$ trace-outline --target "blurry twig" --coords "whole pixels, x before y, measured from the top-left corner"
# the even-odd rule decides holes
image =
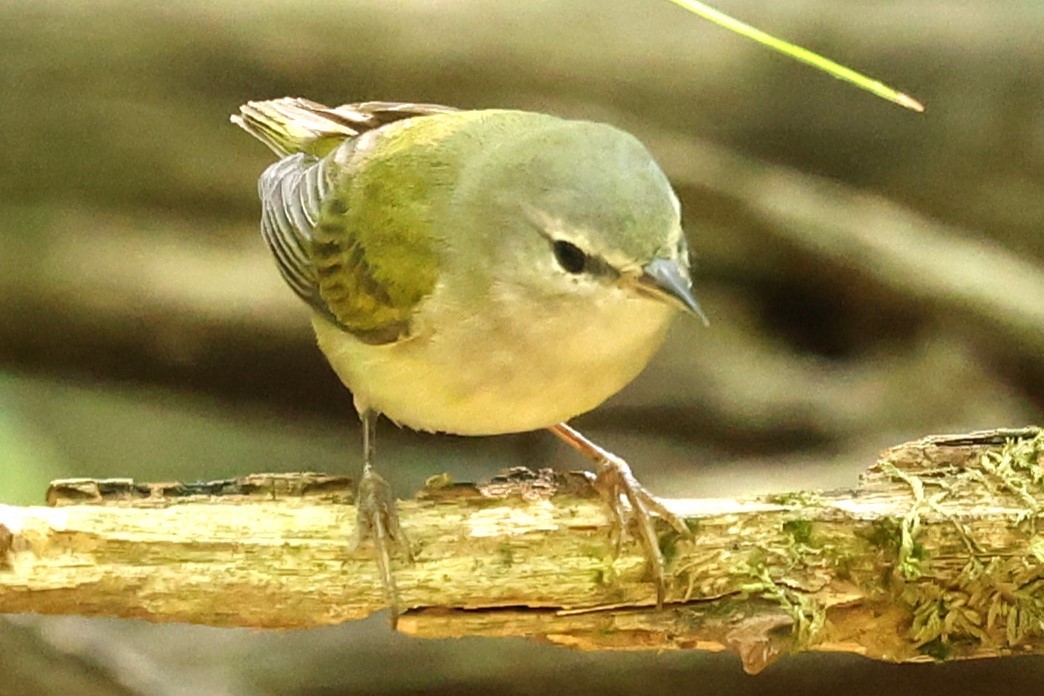
[[[914,299],[922,308],[995,336],[990,346],[1000,354],[1036,362],[1044,350],[1044,268],[971,232],[950,227],[883,198],[788,168],[756,161],[700,141],[663,136],[650,141],[672,179],[680,186],[694,187],[732,201],[763,224],[764,230],[795,250],[902,297]]]

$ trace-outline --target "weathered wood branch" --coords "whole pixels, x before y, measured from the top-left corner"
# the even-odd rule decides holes
[[[526,635],[585,649],[733,649],[754,672],[786,652],[805,650],[850,651],[893,662],[1044,652],[1044,538],[1037,529],[1044,503],[1044,430],[1029,428],[929,438],[887,450],[854,490],[789,493],[734,500],[667,500],[691,524],[691,540],[665,529],[661,538],[672,576],[667,606],[658,611],[641,555],[628,543],[613,561],[605,512],[582,477],[516,472],[479,486],[432,481],[414,500],[399,503],[402,519],[417,557],[414,564],[398,561],[394,570],[407,612],[399,621],[400,630],[422,636]],[[315,474],[257,476],[202,484],[137,484],[127,480],[55,482],[48,494],[49,507],[0,507],[0,612],[99,615],[236,626],[304,627],[362,618],[386,605],[376,568],[365,546],[349,556],[346,547],[355,512],[349,480]]]

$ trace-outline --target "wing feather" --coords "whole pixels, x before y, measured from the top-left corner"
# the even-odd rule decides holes
[[[453,108],[430,104],[383,102],[365,102],[330,108],[305,99],[287,98],[247,103],[231,119],[269,147],[282,158],[267,168],[258,180],[262,206],[261,232],[285,281],[312,308],[358,338],[371,343],[390,343],[407,334],[413,305],[434,286],[434,277],[411,270],[389,277],[386,257],[407,245],[422,262],[432,250],[416,239],[427,239],[421,234],[405,236],[393,229],[383,230],[378,241],[369,223],[357,228],[357,210],[349,210],[349,198],[366,208],[366,203],[348,193],[352,189],[341,163],[349,161],[357,136],[395,122],[419,116],[456,112]],[[410,195],[407,190],[388,199]],[[382,268],[375,276],[374,263]]]
[[[322,161],[299,152],[270,165],[259,178],[259,194],[262,204],[261,233],[274,257],[281,275],[296,294],[313,308],[329,317],[331,313],[320,295],[316,269],[311,255],[312,233],[320,214],[319,208],[323,195]]]

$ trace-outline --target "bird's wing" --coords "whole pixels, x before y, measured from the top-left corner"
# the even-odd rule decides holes
[[[317,311],[329,318],[334,317],[320,294],[317,271],[311,254],[313,229],[320,216],[321,201],[328,187],[319,160],[302,152],[285,158],[269,166],[259,179],[259,195],[262,205],[261,229],[262,235],[276,261],[280,273],[295,293]]]
[[[413,117],[460,111],[456,108],[439,105],[424,103],[374,101],[357,103],[347,104],[336,107],[332,110],[346,118],[354,120],[365,119],[369,128],[375,128],[396,121]]]
[[[393,122],[417,116],[457,111],[436,105],[372,102],[329,108],[307,100],[289,98],[245,104],[232,120],[284,157],[264,171],[259,181],[259,193],[262,203],[262,233],[285,280],[302,300],[346,331],[369,343],[389,343],[406,336],[414,307],[434,286],[434,261],[422,221],[403,220],[402,225],[412,228],[405,232],[388,224],[385,213],[375,216],[384,222],[374,222],[374,210],[384,204],[393,209],[402,198],[411,195],[411,187],[386,187],[380,201],[352,198],[350,181],[330,154],[335,148],[365,132]],[[368,182],[370,188],[382,181]]]

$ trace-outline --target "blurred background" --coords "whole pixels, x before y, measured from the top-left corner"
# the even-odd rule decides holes
[[[910,92],[928,105],[924,116],[904,111],[712,26],[662,0],[456,0],[228,2],[99,0],[7,0],[0,13],[0,503],[37,504],[52,478],[126,476],[147,480],[217,478],[264,471],[313,470],[356,475],[361,464],[359,427],[350,399],[315,348],[306,313],[280,279],[257,232],[256,178],[271,159],[267,150],[227,121],[244,100],[294,95],[332,104],[371,99],[437,102],[464,107],[514,107],[611,122],[633,132],[648,145],[676,184],[696,262],[695,286],[712,324],[679,323],[653,365],[625,392],[575,424],[629,461],[652,491],[668,496],[731,496],[770,491],[851,486],[883,447],[933,433],[1041,423],[1044,398],[1044,7],[1039,1],[716,0],[716,7]],[[327,629],[280,633],[24,615],[0,622],[0,694],[129,694],[540,693],[568,686],[573,693],[978,693],[1027,693],[1039,688],[1044,662],[1028,659],[899,668],[844,655],[787,657],[757,678],[746,677],[733,656],[701,654],[588,655],[511,640],[419,641],[390,634],[384,617]],[[477,439],[415,434],[384,423],[379,433],[381,470],[404,498],[437,471],[475,481],[510,465],[581,467],[577,457],[544,433]]]

